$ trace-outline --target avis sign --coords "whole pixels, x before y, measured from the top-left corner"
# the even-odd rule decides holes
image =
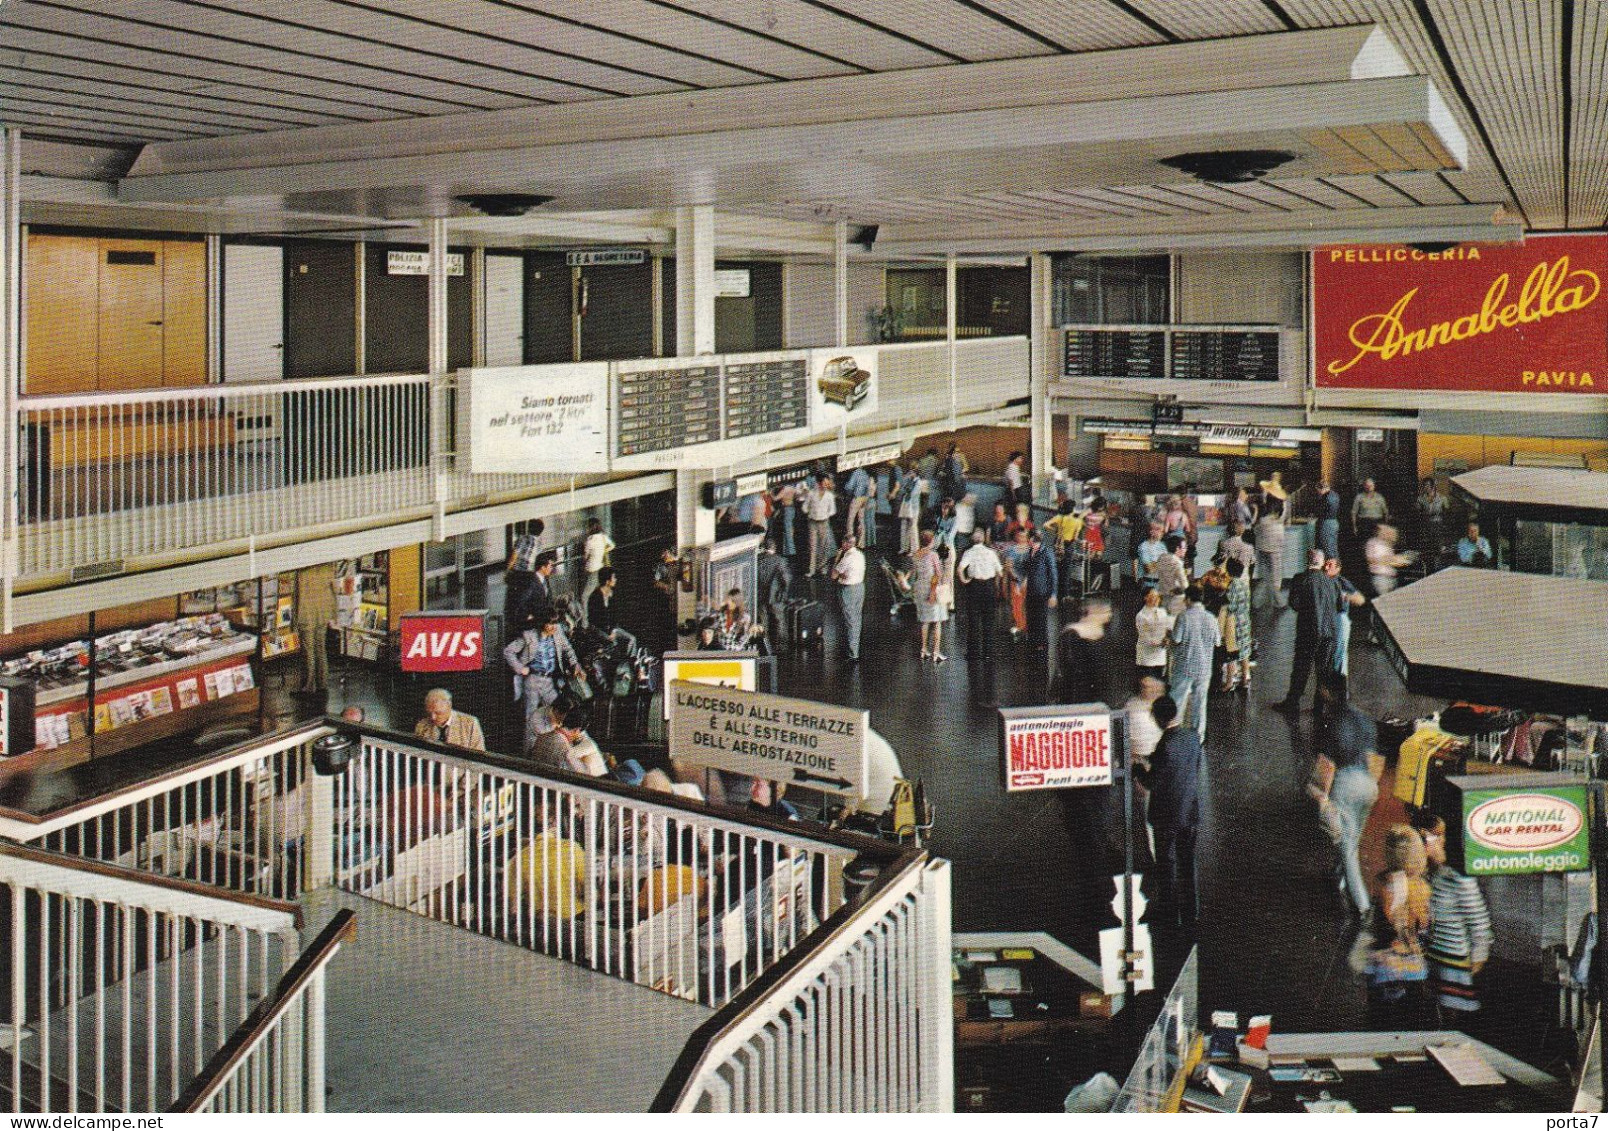
[[[477,671],[483,668],[485,609],[439,613],[406,614],[401,619],[401,669],[410,672],[448,672]]]
[[[1008,792],[1110,785],[1113,781],[1113,755],[1114,733],[1110,713],[1103,705],[1001,709],[1005,787]]]
[[[1472,875],[1508,875],[1587,870],[1590,864],[1589,831],[1586,815],[1586,787],[1580,784],[1543,788],[1537,787],[1518,790],[1474,789],[1464,790],[1464,870]]]

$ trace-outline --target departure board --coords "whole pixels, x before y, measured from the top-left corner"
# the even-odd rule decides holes
[[[1162,379],[1166,377],[1166,332],[1162,330],[1131,330],[1075,329],[1066,331],[1066,349],[1064,375],[1069,378],[1101,378]]]
[[[725,368],[724,410],[725,440],[737,439],[767,433],[805,428],[808,424],[809,396],[807,360],[799,359],[728,364]]]
[[[721,439],[720,366],[708,365],[618,374],[616,412],[618,456],[628,456],[713,442]]]
[[[1197,330],[1174,330],[1172,334],[1172,375],[1175,379],[1218,381],[1278,381],[1280,377],[1280,336],[1278,332]]]

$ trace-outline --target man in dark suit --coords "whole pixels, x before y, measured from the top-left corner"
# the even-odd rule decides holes
[[[1198,915],[1198,892],[1195,863],[1196,845],[1201,813],[1200,780],[1205,754],[1195,729],[1179,725],[1178,706],[1172,698],[1163,694],[1151,706],[1152,717],[1163,732],[1146,768],[1141,764],[1135,765],[1135,779],[1149,791],[1148,818],[1154,833],[1155,858],[1160,885],[1160,910],[1177,924],[1192,930]]]
[[[1309,553],[1307,570],[1292,580],[1288,605],[1297,615],[1290,686],[1286,698],[1274,706],[1280,711],[1299,712],[1309,673],[1315,675],[1320,686],[1325,673],[1335,670],[1334,651],[1337,635],[1337,615],[1344,599],[1339,581],[1324,572],[1325,556],[1323,551],[1315,549]]]

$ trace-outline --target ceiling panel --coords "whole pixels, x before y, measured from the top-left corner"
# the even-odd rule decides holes
[[[1013,27],[1008,23],[953,0],[834,0],[830,7],[875,27],[900,35],[940,53],[953,62],[1013,58],[1050,53],[1060,49]]]
[[[76,22],[91,18],[115,18],[135,25],[140,43],[183,44],[179,49],[210,58],[238,58],[241,51],[270,50],[282,55],[288,66],[322,65],[349,68],[385,86],[391,78],[431,83],[444,95],[478,106],[488,97],[505,106],[515,101],[567,101],[617,92],[621,74],[588,67],[586,84],[554,81],[527,69],[533,64],[548,66],[553,57],[507,44],[484,42],[467,57],[433,50],[428,27],[388,32],[395,40],[373,37],[378,16],[340,7],[326,30],[281,19],[281,13],[293,14],[291,5],[276,3],[254,9],[272,16],[200,6],[185,0],[90,0],[92,7],[58,14]],[[672,88],[668,84],[637,79],[631,93],[648,93]],[[361,31],[370,24],[370,35]]]
[[[0,81],[8,81],[18,86],[61,92],[68,100],[75,96],[96,97],[127,107],[161,108],[182,113],[189,109],[240,118],[242,129],[307,126],[354,120],[354,115],[318,114],[242,98],[228,98],[182,90],[181,86],[195,87],[193,79],[171,76],[166,86],[151,82],[149,76],[142,76],[142,85],[118,81],[105,69],[86,65],[86,69],[99,69],[99,75],[69,73],[68,60],[55,60],[51,70],[30,66],[7,66],[0,69]]]
[[[1574,119],[1570,147],[1570,227],[1597,227],[1608,223],[1608,49],[1608,7],[1600,3],[1576,4],[1571,65]]]
[[[1166,42],[1165,37],[1109,0],[983,0],[980,6],[1033,32],[1050,40],[1061,50],[1088,51]]]
[[[125,59],[138,68],[163,69],[249,88],[255,84],[274,90],[295,90],[331,98],[347,104],[390,108],[399,113],[430,115],[521,104],[523,100],[506,96],[482,97],[466,102],[463,90],[352,67],[337,62],[301,57],[170,33],[161,35],[136,32],[123,22],[94,15],[66,14],[29,3],[0,6],[0,26],[6,26],[5,45],[27,49],[36,44],[47,50],[75,50],[113,65]]]
[[[1373,207],[1372,202],[1348,191],[1332,182],[1340,178],[1279,178],[1277,183],[1285,192],[1293,194],[1319,208],[1334,210],[1351,210],[1360,207]]]
[[[853,70],[822,58],[642,0],[594,0],[583,5],[525,0],[521,3],[496,3],[492,0],[456,0],[448,5],[436,0],[366,0],[364,10],[383,10],[447,24],[483,35],[534,45],[695,87],[720,87],[772,77],[795,80]]]
[[[686,0],[685,4],[658,0],[654,6],[678,13],[703,17],[700,22],[710,24],[717,22],[741,28],[799,49],[812,51],[868,71],[899,70],[937,65],[946,61],[943,54],[802,0],[770,0],[760,5],[751,0]],[[628,4],[635,8],[638,0],[602,0],[588,8],[609,11]],[[691,40],[694,44],[714,43],[710,30],[696,29]],[[568,0],[537,0],[562,5]]]
[[[1410,172],[1381,175],[1379,179],[1388,185],[1398,189],[1415,203],[1423,205],[1454,205],[1468,202],[1443,177],[1435,173]]]
[[[185,109],[162,104],[70,89],[60,85],[50,86],[24,80],[29,77],[6,72],[0,75],[0,104],[9,107],[17,102],[34,101],[56,108],[64,113],[77,112],[102,120],[145,121],[179,130],[190,131],[200,127],[201,132],[212,134],[259,131],[276,128],[276,123],[261,118],[211,110]]]
[[[1182,39],[1218,38],[1229,35],[1266,33],[1287,30],[1285,25],[1262,0],[1133,0],[1129,0],[1131,6]]]

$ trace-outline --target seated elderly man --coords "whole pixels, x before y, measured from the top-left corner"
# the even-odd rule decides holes
[[[487,749],[480,721],[475,716],[455,711],[452,706],[452,695],[447,689],[437,688],[429,691],[425,697],[425,717],[419,720],[414,730],[414,736],[446,744],[455,745],[482,751]]]

